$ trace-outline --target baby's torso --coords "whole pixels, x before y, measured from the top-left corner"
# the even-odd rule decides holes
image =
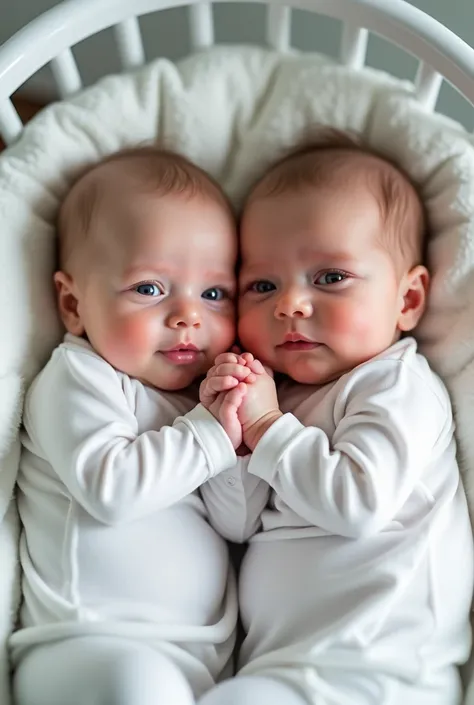
[[[23,627],[55,621],[95,621],[100,620],[145,621],[165,625],[204,625],[214,623],[226,590],[228,571],[228,557],[225,543],[208,524],[204,506],[197,491],[166,509],[156,511],[136,520],[110,525],[96,520],[74,499],[49,463],[41,458],[41,450],[25,433],[19,480],[18,504],[24,529],[21,544],[21,557],[24,570],[24,603],[22,611]],[[128,406],[137,419],[138,434],[172,425],[176,418],[192,409],[197,402],[195,393],[169,393],[159,392],[117,372]]]
[[[274,492],[263,515],[263,531],[252,540],[242,565],[239,592],[243,623],[248,636],[242,650],[241,665],[264,659],[265,655],[281,653],[282,664],[288,659],[323,663],[329,652],[337,652],[341,667],[345,664],[343,653],[370,659],[390,661],[402,649],[407,668],[421,647],[429,649],[432,638],[450,641],[450,631],[453,623],[459,649],[466,651],[469,641],[467,625],[460,625],[472,587],[472,541],[464,493],[460,484],[454,442],[452,437],[428,459],[419,483],[393,519],[380,533],[358,539],[331,534],[310,523],[294,511]],[[339,423],[340,384],[334,383],[319,388],[285,383],[280,390],[280,407],[283,412],[290,412],[305,425],[321,428],[331,441]],[[456,597],[451,598],[453,575],[457,575]],[[312,458],[307,458],[307,466],[300,472],[311,472]]]

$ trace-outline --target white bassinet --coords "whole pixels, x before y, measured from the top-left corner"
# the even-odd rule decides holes
[[[188,155],[217,177],[237,205],[254,174],[283,146],[293,142],[305,126],[318,122],[361,131],[369,142],[398,159],[420,185],[429,211],[432,234],[428,252],[433,279],[428,311],[417,333],[421,348],[445,380],[452,395],[456,415],[460,460],[474,518],[474,139],[458,125],[434,111],[443,77],[474,104],[474,50],[437,22],[401,0],[274,0],[267,5],[267,47],[213,47],[213,20],[211,3],[165,0],[67,0],[26,27],[0,48],[0,134],[10,146],[0,159],[0,704],[10,704],[6,641],[12,629],[19,597],[16,510],[12,497],[19,456],[18,432],[23,389],[44,363],[61,336],[52,289],[55,213],[75,168],[128,144],[158,140]],[[137,16],[185,4],[190,5],[190,30],[195,53],[177,64],[162,59],[145,66]],[[291,7],[318,12],[343,21],[340,64],[317,54],[300,54],[290,50]],[[113,26],[124,74],[108,77],[81,93],[81,78],[70,47],[91,35]],[[24,130],[9,98],[13,92],[46,63],[50,63],[62,101],[43,110]],[[418,58],[420,62],[414,85],[364,66],[368,32],[379,34]]]

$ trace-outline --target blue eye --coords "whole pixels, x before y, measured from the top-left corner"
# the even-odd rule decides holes
[[[149,297],[155,297],[159,296],[163,293],[158,285],[152,282],[146,282],[136,286],[133,290],[139,294],[139,295]]]
[[[347,274],[343,272],[335,270],[325,272],[318,276],[316,278],[314,283],[317,285],[322,285],[324,286],[337,284],[347,279]]]
[[[267,280],[258,280],[260,281],[253,282],[249,288],[252,291],[259,294],[265,294],[275,290],[276,289],[275,285],[271,282]]]
[[[212,301],[220,301],[226,298],[226,292],[222,289],[218,287],[212,287],[202,292],[202,298]]]

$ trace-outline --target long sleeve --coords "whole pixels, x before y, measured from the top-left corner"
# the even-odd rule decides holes
[[[117,374],[110,365],[96,355],[59,348],[48,365],[33,385],[25,406],[24,423],[26,432],[78,503],[91,515],[103,523],[110,524],[132,521],[155,511],[167,508],[191,493],[210,478],[235,464],[235,453],[225,433],[213,424],[212,416],[200,406],[161,429],[139,433],[137,421],[127,402]]]
[[[251,455],[237,458],[237,462],[234,466],[209,480],[200,487],[200,492],[208,513],[209,521],[219,534],[228,540],[237,543],[242,543],[246,541],[258,531],[261,525],[261,514],[268,501],[270,493],[270,486],[263,480],[248,473],[248,466]]]
[[[411,369],[410,365],[400,360],[389,359],[374,362],[358,369],[339,395],[334,406],[335,431],[331,439],[320,428],[302,425],[292,414],[286,414],[267,431],[255,449],[249,464],[249,472],[267,481],[282,500],[297,514],[312,525],[334,534],[355,538],[376,533],[389,523],[420,481],[425,467],[442,432],[453,433],[449,406],[430,383]]]

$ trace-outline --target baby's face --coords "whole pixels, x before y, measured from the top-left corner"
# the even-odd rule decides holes
[[[242,263],[240,279],[239,324],[238,331],[241,344],[274,370],[281,372],[302,383],[319,384],[332,380],[389,347],[398,338],[398,319],[404,304],[395,263],[381,242],[382,222],[378,204],[370,192],[356,185],[351,191],[311,190],[259,198],[250,203],[243,216],[241,233]]]
[[[211,367],[217,354],[229,349],[235,337],[235,271],[237,243],[234,222],[224,206],[204,196],[168,195],[162,197],[134,196],[129,203],[117,202],[115,209],[100,213],[78,276],[78,310],[85,333],[95,350],[116,368],[152,386],[167,390],[183,389]]]

